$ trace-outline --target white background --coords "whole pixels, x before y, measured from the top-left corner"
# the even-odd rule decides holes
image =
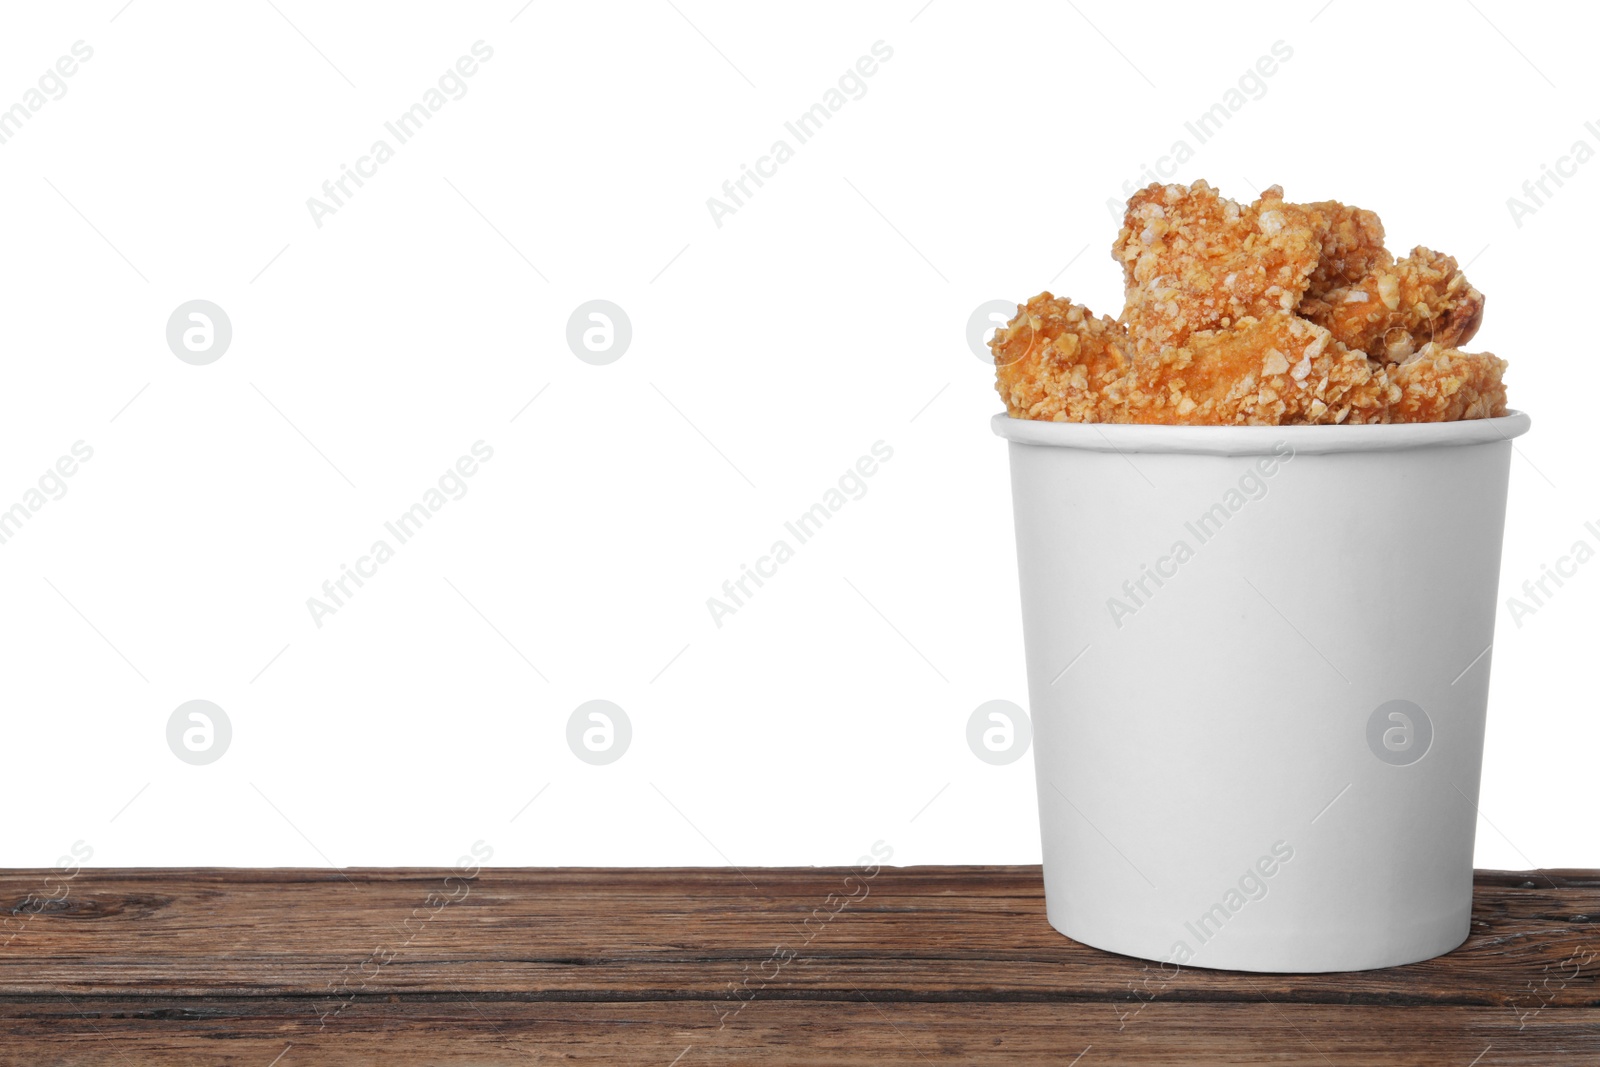
[[[0,865],[48,866],[81,839],[97,864],[448,864],[482,838],[506,864],[848,864],[882,838],[898,863],[1038,861],[1032,761],[989,767],[966,748],[967,716],[990,698],[1026,703],[1005,451],[986,424],[999,402],[962,332],[977,304],[1052,289],[1115,315],[1121,300],[1107,201],[1181,137],[1197,150],[1182,172],[1244,199],[1276,181],[1297,201],[1335,197],[1380,211],[1397,253],[1423,242],[1458,256],[1489,303],[1478,346],[1509,358],[1512,403],[1535,418],[1514,459],[1477,853],[1479,867],[1600,866],[1593,783],[1596,562],[1517,627],[1503,602],[1600,520],[1592,442],[1599,377],[1590,334],[1600,162],[1589,163],[1518,227],[1505,201],[1581,137],[1598,150],[1593,17],[1503,2],[1237,4],[1226,17],[1197,5],[894,3],[768,7],[697,0],[380,6],[110,0],[9,8],[0,38],[0,106],[10,106],[79,39],[94,55],[0,150],[6,221],[1,271],[0,507],[15,503],[80,438],[95,454],[0,552],[5,819]],[[705,604],[880,439],[895,451],[853,502],[719,630]],[[305,605],[479,439],[495,457],[321,629]],[[320,229],[305,205],[481,39],[494,57]],[[719,229],[705,206],[878,42],[894,50],[866,87]],[[609,767],[580,763],[564,742],[568,714],[592,697],[617,701],[633,723],[632,747]],[[623,359],[591,367],[566,348],[567,316],[593,297],[625,307],[635,335]],[[235,337],[217,363],[190,367],[166,347],[167,316],[196,297],[225,308]],[[190,767],[166,747],[167,716],[196,697],[226,709],[234,739],[217,763]],[[1280,40],[1294,54],[1206,145],[1184,130]]]

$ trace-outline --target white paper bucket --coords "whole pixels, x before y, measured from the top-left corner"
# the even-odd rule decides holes
[[[995,417],[992,427],[1009,445],[1049,922],[1059,931],[1093,947],[1183,966],[1301,972],[1376,968],[1422,960],[1456,948],[1469,933],[1474,835],[1511,442],[1531,425],[1525,414],[1443,424],[1297,427],[1186,427],[1062,424]]]

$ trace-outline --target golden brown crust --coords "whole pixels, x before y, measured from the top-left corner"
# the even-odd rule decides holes
[[[1452,257],[1419,246],[1406,258],[1390,266],[1379,266],[1357,281],[1303,301],[1298,309],[1301,315],[1329,329],[1340,342],[1388,362],[1401,362],[1431,342],[1443,348],[1455,348],[1471,340],[1481,323],[1485,297],[1470,284]]]
[[[1395,391],[1379,366],[1335,341],[1327,331],[1282,310],[1260,319],[1246,318],[1230,329],[1195,333],[1183,347],[1168,349],[1154,357],[1140,357],[1115,406],[1120,421],[1196,425],[1269,425],[1386,421],[1383,414]]]
[[[1190,186],[1155,184],[1132,196],[1113,253],[1123,267],[1127,302],[1119,321],[1045,292],[1029,301],[992,341],[998,389],[1011,417],[1058,421],[1211,425],[1268,425],[1418,422],[1498,417],[1506,412],[1505,362],[1492,355],[1459,352],[1481,322],[1484,300],[1450,257],[1420,247],[1397,263],[1384,248],[1382,223],[1374,213],[1331,201],[1302,205],[1287,203],[1276,185],[1247,207],[1219,196],[1203,181]]]
[[[1388,368],[1388,373],[1402,395],[1390,406],[1392,422],[1433,422],[1500,417],[1506,413],[1506,393],[1503,378],[1507,363],[1490,353],[1467,353],[1430,345],[1409,360]]]
[[[1127,328],[1108,317],[1097,318],[1086,308],[1044,292],[1022,305],[1008,326],[996,332],[990,343],[996,367],[996,385],[1011,417],[1052,421],[1107,422],[1106,387],[1129,370]]]
[[[1242,318],[1292,310],[1302,299],[1322,248],[1313,216],[1305,208],[1284,202],[1276,186],[1248,207],[1220,196],[1203,181],[1190,186],[1154,184],[1132,196],[1112,254],[1123,266],[1127,302],[1121,319],[1129,326],[1139,354],[1156,354],[1168,347],[1181,346],[1192,332],[1227,328]]]
[[[1376,213],[1333,201],[1323,201],[1303,206],[1312,217],[1321,246],[1319,260],[1309,280],[1306,297],[1318,297],[1333,289],[1352,284],[1378,269],[1392,265],[1393,258],[1384,245],[1384,228]]]

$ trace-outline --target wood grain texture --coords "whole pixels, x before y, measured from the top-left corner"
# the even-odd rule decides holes
[[[1189,969],[1176,973],[1076,944],[1046,925],[1039,868],[885,868],[866,882],[852,869],[487,869],[470,879],[448,870],[108,870],[0,872],[0,1064],[217,1063],[291,1067],[310,1064],[674,1063],[896,1064],[1038,1062],[1096,1064],[1600,1064],[1600,871],[1479,872],[1471,937],[1460,950],[1424,964],[1347,975],[1256,975]]]

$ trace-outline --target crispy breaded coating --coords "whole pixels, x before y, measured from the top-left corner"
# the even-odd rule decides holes
[[[1259,318],[1245,318],[1229,329],[1194,333],[1182,347],[1166,349],[1156,357],[1140,357],[1128,378],[1113,390],[1115,421],[1196,425],[1278,425],[1302,423],[1383,422],[1386,405],[1398,395],[1382,371],[1363,355],[1340,344],[1326,330],[1283,310]]]
[[[1029,300],[1005,328],[995,332],[990,344],[996,367],[996,386],[1011,417],[1051,421],[1110,422],[1105,398],[1108,385],[1128,372],[1130,347],[1126,327],[1109,317],[1096,317],[1086,308],[1045,292]]]
[[[1503,381],[1507,363],[1490,353],[1467,353],[1428,344],[1410,359],[1387,368],[1389,376],[1402,395],[1390,405],[1390,420],[1396,422],[1431,422],[1500,417],[1506,414],[1506,392]]]
[[[1379,268],[1391,266],[1394,259],[1384,246],[1384,228],[1376,213],[1348,206],[1336,201],[1322,201],[1303,206],[1313,219],[1321,246],[1320,258],[1309,280],[1306,297],[1318,297],[1333,289],[1353,284]]]
[[[1168,348],[1154,356],[1130,357],[1126,328],[1111,318],[1096,318],[1088,309],[1046,293],[1032,299],[993,340],[998,389],[1012,417],[1059,421],[1208,425],[1231,424],[1264,425],[1385,421],[1386,405],[1400,396],[1380,366],[1333,340],[1329,332],[1286,311],[1272,312],[1263,319],[1245,318],[1230,329],[1196,332],[1181,346]]]
[[[1254,204],[1245,206],[1221,197],[1202,180],[1190,186],[1153,184],[1130,197],[1123,225],[1112,252],[1124,269],[1126,304],[1122,319],[1130,329],[1137,353],[1152,355],[1181,344],[1194,332],[1228,327],[1241,319],[1294,309],[1305,292],[1322,250],[1316,223],[1308,209],[1282,201],[1281,189],[1271,188]]]
[[[1419,246],[1406,258],[1390,266],[1378,266],[1356,282],[1302,301],[1298,313],[1330,330],[1336,339],[1377,359],[1399,363],[1431,342],[1443,348],[1455,348],[1469,341],[1481,323],[1485,297],[1469,283],[1453,258]]]
[[[1284,202],[1282,188],[1273,185],[1248,207],[1222,197],[1202,181],[1189,186],[1153,184],[1132,196],[1112,254],[1123,266],[1127,306],[1116,321],[1046,292],[1030,300],[990,343],[996,366],[996,384],[1011,417],[1056,421],[1185,425],[1270,425],[1423,422],[1499,417],[1506,413],[1505,362],[1492,355],[1460,352],[1480,324],[1485,300],[1450,257],[1419,246],[1397,263],[1383,245],[1383,226],[1375,213],[1333,201],[1299,205]]]

